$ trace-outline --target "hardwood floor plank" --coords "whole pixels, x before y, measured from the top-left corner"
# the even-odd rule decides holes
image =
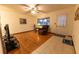
[[[7,53],[12,54],[29,54],[33,52],[33,51],[39,47],[53,35],[50,33],[47,34],[49,35],[40,35],[36,32],[32,31],[31,32],[27,32],[14,35],[16,37],[20,44],[20,48],[16,49]]]

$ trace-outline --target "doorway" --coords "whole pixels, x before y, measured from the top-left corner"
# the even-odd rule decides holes
[[[4,52],[4,46],[2,38],[2,34],[1,23],[1,17],[0,20],[0,54],[3,54]]]

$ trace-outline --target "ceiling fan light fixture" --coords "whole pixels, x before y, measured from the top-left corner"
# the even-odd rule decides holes
[[[37,8],[32,8],[31,13],[33,14],[37,14],[38,12]]]
[[[36,14],[36,11],[32,10],[31,12],[32,14]]]
[[[30,10],[30,13],[34,15],[39,13],[40,12],[38,6],[40,4],[24,4],[26,5],[26,9],[28,13]]]

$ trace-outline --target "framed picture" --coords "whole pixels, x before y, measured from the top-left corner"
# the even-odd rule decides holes
[[[27,24],[27,20],[24,18],[20,18],[20,24]]]

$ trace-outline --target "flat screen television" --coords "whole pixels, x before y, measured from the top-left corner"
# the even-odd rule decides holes
[[[37,25],[49,25],[49,24],[50,20],[49,22],[50,18],[41,18],[37,20]]]
[[[10,37],[9,26],[7,23],[4,27],[5,31],[5,34],[9,41]]]

